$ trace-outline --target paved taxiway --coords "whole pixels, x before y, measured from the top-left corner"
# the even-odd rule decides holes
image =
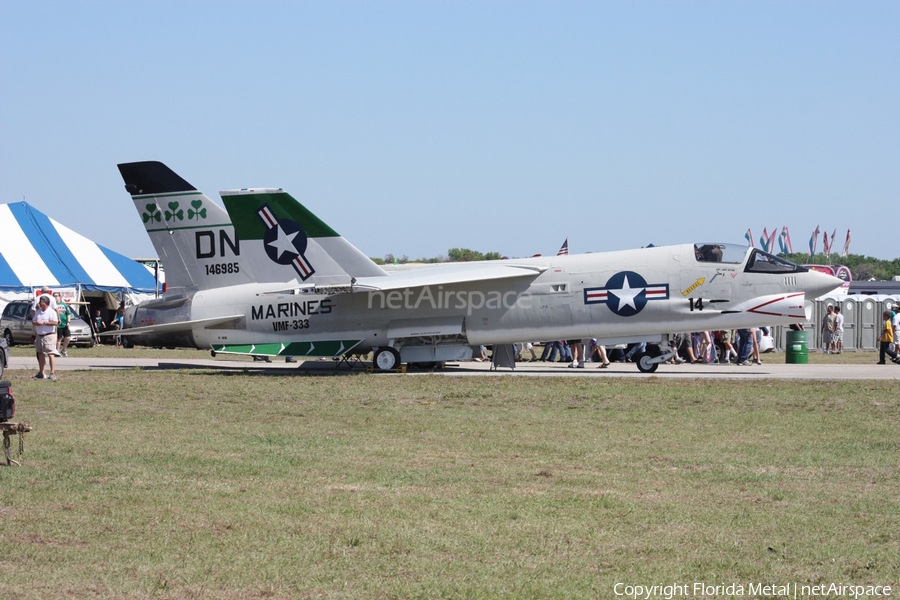
[[[640,378],[653,377],[677,379],[688,378],[727,379],[863,380],[867,379],[900,380],[900,366],[894,364],[876,365],[877,353],[870,353],[872,360],[870,364],[825,365],[819,364],[784,364],[784,354],[767,355],[764,364],[752,366],[683,364],[679,365],[663,365],[653,374],[643,374],[631,363],[613,363],[608,369],[598,369],[596,363],[586,363],[584,369],[573,369],[562,363],[518,363],[515,370],[504,368],[492,370],[490,363],[468,362],[455,362],[433,372],[451,376],[496,376],[501,375],[583,377],[617,377]],[[365,365],[359,362],[351,368],[330,360],[315,360],[293,363],[273,359],[272,363],[227,359],[103,358],[73,357],[57,358],[57,371],[101,369],[128,369],[141,368],[149,370],[178,369],[216,369],[234,371],[268,372],[285,375],[343,374],[365,372]],[[37,362],[34,357],[11,357],[8,369],[37,371]],[[411,368],[407,374],[427,373],[432,371]]]

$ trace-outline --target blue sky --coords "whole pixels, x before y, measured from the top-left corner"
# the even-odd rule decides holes
[[[789,226],[795,251],[806,249],[812,229],[837,230],[836,250],[852,229],[851,252],[889,260],[900,255],[893,214],[900,205],[900,3],[892,2],[238,2],[11,2],[0,4],[0,203],[25,200],[67,226],[129,257],[155,254],[116,170],[117,162],[159,159],[219,202],[218,190],[254,186],[283,187],[369,256],[433,257],[457,246],[515,256],[554,254],[566,237],[573,253],[699,241],[743,242],[745,230]]]

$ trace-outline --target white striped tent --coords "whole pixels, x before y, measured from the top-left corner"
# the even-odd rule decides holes
[[[10,293],[30,293],[43,286],[77,288],[84,292],[104,292],[112,294],[155,294],[157,285],[154,277],[145,266],[98,244],[68,228],[24,202],[0,204],[0,293],[7,297]]]

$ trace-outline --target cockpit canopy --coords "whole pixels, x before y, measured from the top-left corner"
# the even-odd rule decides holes
[[[695,256],[698,262],[705,263],[719,263],[739,265],[746,261],[745,272],[766,273],[790,273],[805,272],[809,269],[758,249],[736,244],[719,244],[703,243],[705,244],[694,244]]]

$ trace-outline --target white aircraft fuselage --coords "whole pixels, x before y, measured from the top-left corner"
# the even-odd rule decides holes
[[[329,355],[342,351],[364,352],[387,345],[398,348],[403,361],[443,360],[439,347],[455,348],[450,355],[459,357],[459,347],[547,340],[596,338],[602,343],[662,340],[665,334],[795,323],[806,320],[806,291],[814,298],[836,287],[834,278],[798,267],[747,247],[715,245],[730,250],[724,256],[741,262],[715,262],[697,259],[699,245],[690,244],[622,251],[503,261],[504,268],[521,268],[525,275],[511,278],[382,289],[367,288],[368,284],[381,285],[398,276],[410,281],[449,271],[484,266],[492,263],[471,263],[429,267],[386,277],[360,278],[352,285],[329,294],[296,284],[248,284],[203,290],[186,299],[179,320],[198,323],[192,330],[192,343],[199,348],[212,348],[221,352],[262,353],[264,345],[300,344],[292,350],[275,353],[298,355]],[[151,302],[137,306],[126,327],[140,327],[161,322]],[[754,270],[747,259],[765,256],[764,269]],[[173,317],[171,304],[165,308],[167,322]],[[209,326],[218,318],[226,321]]]

